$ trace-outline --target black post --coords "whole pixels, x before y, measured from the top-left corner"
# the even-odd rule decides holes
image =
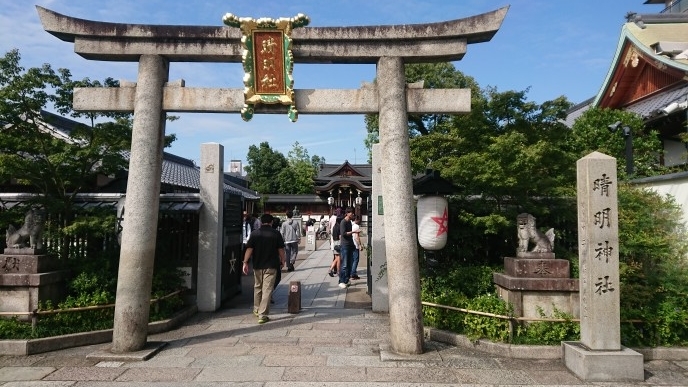
[[[623,128],[624,132],[625,142],[625,150],[626,168],[626,172],[629,177],[634,174],[633,155],[633,140],[631,128],[627,126]]]

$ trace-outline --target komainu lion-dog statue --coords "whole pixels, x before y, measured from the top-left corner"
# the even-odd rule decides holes
[[[526,213],[522,213],[517,216],[517,233],[519,241],[518,252],[528,252],[529,242],[532,241],[536,244],[530,252],[537,253],[550,253],[553,251],[555,235],[552,227],[544,234],[536,228],[536,218],[530,214]]]
[[[29,247],[35,249],[42,249],[42,239],[44,224],[44,214],[42,210],[38,209],[31,209],[26,213],[24,223],[18,230],[10,224],[6,232],[6,246],[9,248],[16,248]]]

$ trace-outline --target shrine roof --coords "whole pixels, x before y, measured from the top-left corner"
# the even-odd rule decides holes
[[[596,107],[625,108],[636,103],[642,99],[685,82],[688,72],[688,14],[653,14],[643,15],[633,14],[628,17],[630,21],[623,25],[615,54],[605,79],[592,104]],[[640,89],[641,85],[654,85],[652,89]]]

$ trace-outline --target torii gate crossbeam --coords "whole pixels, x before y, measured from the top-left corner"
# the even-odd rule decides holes
[[[404,64],[461,60],[468,44],[490,41],[499,28],[509,7],[505,7],[494,11],[462,19],[426,24],[352,27],[305,27],[294,30],[292,52],[295,63],[365,63],[378,65],[376,84],[356,90],[295,90],[296,106],[300,114],[352,114],[379,113],[383,195],[385,199],[385,216],[394,220],[385,231],[388,278],[391,345],[394,351],[402,353],[420,353],[424,350],[415,222],[414,218],[407,120],[407,113],[466,113],[470,111],[470,91],[461,89],[435,90],[406,88],[404,76]],[[92,60],[140,62],[137,84],[122,84],[120,88],[75,89],[74,109],[90,111],[135,111],[127,194],[127,217],[123,231],[112,347],[113,352],[130,352],[142,349],[146,343],[149,313],[148,298],[150,294],[155,246],[165,112],[239,112],[243,103],[243,89],[184,88],[184,83],[167,83],[170,62],[241,62],[242,48],[240,31],[228,27],[202,26],[172,26],[106,23],[68,17],[37,6],[44,29],[64,41],[73,42],[75,53]],[[284,112],[287,107],[258,105],[256,113]],[[216,310],[219,306],[219,295],[215,295],[198,310]]]

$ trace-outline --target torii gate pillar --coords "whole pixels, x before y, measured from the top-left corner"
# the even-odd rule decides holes
[[[144,348],[146,344],[150,305],[150,290],[152,286],[153,269],[156,244],[163,147],[164,147],[165,113],[162,108],[163,87],[168,78],[169,64],[161,55],[142,55],[139,60],[138,77],[136,90],[130,161],[126,195],[124,224],[122,235],[115,308],[112,351],[121,353]]]
[[[385,216],[395,228],[394,232],[385,232],[389,296],[389,313],[392,350],[399,353],[418,354],[423,352],[423,334],[419,270],[414,212],[406,98],[406,88],[403,59],[396,57],[381,57],[377,65],[377,87],[379,94],[379,136],[381,147],[383,195]]]

